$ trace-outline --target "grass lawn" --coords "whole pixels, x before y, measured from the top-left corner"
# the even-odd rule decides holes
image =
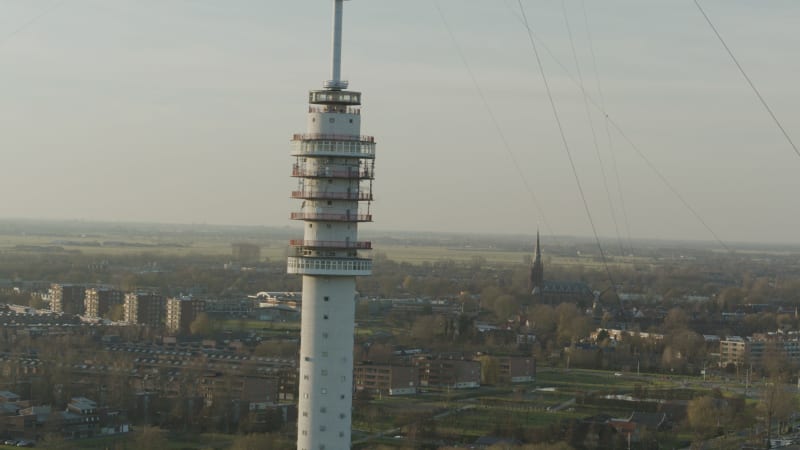
[[[292,322],[278,322],[270,321],[248,320],[228,319],[215,321],[224,330],[247,331],[254,331],[259,332],[285,334],[285,332],[295,332],[299,333],[300,327],[300,321]]]
[[[207,433],[197,434],[171,433],[167,435],[168,439],[168,447],[163,450],[211,449],[222,450],[229,448],[232,444],[236,436],[231,435]],[[126,448],[133,449],[135,444],[135,434],[130,433],[128,434],[84,439],[72,441],[68,440],[64,443],[71,446],[68,448],[77,448],[91,450],[104,450],[113,448],[117,445],[122,445]],[[9,446],[0,445],[0,448],[17,448]]]

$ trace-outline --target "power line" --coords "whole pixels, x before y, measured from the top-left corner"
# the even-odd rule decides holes
[[[583,92],[591,105],[603,114],[608,123],[617,131],[643,161],[655,172],[658,177],[667,187],[680,201],[687,209],[709,232],[712,236],[725,250],[730,251],[730,249],[718,236],[702,218],[700,215],[677,190],[668,182],[666,177],[661,172],[657,170],[655,166],[633,142],[624,132],[622,128],[610,115],[605,108],[598,103],[588,92]],[[532,30],[528,28],[529,37],[535,39],[574,84],[579,87],[579,83],[563,63],[557,58],[553,52]],[[524,27],[526,21],[512,10]]]
[[[612,160],[612,165],[616,181],[619,198],[626,231],[629,249],[633,254],[633,246],[631,238],[630,224],[625,203],[616,157],[607,114],[603,113],[603,121],[609,150]],[[586,8],[585,0],[581,0],[582,11],[588,40],[589,48],[591,54],[593,70],[597,84],[597,88],[601,111],[605,111],[606,108],[604,96],[600,80],[598,65]]]
[[[609,121],[615,129],[645,162],[661,180],[667,187],[682,203],[706,229],[713,237],[726,251],[730,252],[731,250],[719,237],[692,206],[688,202],[666,178],[632,141],[624,132],[622,129],[613,119],[609,118]]]
[[[522,4],[522,0],[518,0],[518,4],[523,18],[525,27],[528,31],[528,35],[535,58],[540,71],[547,94],[565,151],[568,157],[580,196],[585,210],[609,280],[613,287],[615,284],[608,265],[606,256],[599,238],[597,232],[580,180],[563,127],[543,66],[524,8]]]
[[[539,202],[532,188],[528,182],[516,157],[511,149],[511,147],[500,125],[469,64],[451,29],[439,4],[438,0],[434,0],[433,4],[437,10],[444,26],[462,63],[467,71],[474,87],[478,94],[484,107],[485,108],[500,139],[503,147],[509,156],[517,173],[526,189],[532,198],[535,206],[546,228],[550,234],[555,240],[555,236],[546,218]]]
[[[698,9],[737,67],[740,72],[772,119],[788,142],[796,154],[800,157],[800,151],[786,131],[751,79],[747,74],[718,31],[706,13],[701,6],[698,0],[693,0]]]
[[[585,110],[591,132],[593,144],[600,168],[601,173],[605,190],[609,204],[610,211],[620,249],[620,256],[624,256],[625,253],[614,208],[607,177],[601,154],[589,104],[586,95],[585,85],[582,72],[576,50],[572,31],[566,6],[565,0],[562,0],[561,4],[566,28],[568,35],[572,54],[576,69]]]
[[[35,23],[46,15],[52,11],[64,1],[62,0],[56,0],[51,3],[45,7],[37,14],[17,28],[13,30],[8,34],[0,38],[0,46],[2,46],[9,40]]]

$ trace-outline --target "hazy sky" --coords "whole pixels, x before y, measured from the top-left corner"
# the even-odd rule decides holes
[[[298,226],[287,218],[300,204],[287,198],[297,181],[290,178],[289,136],[304,130],[307,94],[329,77],[330,0],[0,0],[0,187],[3,217]],[[372,229],[521,233],[592,234],[515,0],[439,0],[439,4],[511,149],[509,154],[431,0],[355,0],[346,3],[343,74],[364,96],[363,131],[378,140]],[[690,0],[585,0],[592,40],[588,40],[581,0],[565,0],[587,93],[598,100],[598,85],[603,91],[607,112],[724,241],[800,241],[800,161],[757,100]],[[713,238],[614,129],[608,141],[601,113],[591,110],[613,202],[609,205],[580,90],[541,46],[542,60],[589,205],[601,237],[615,238],[614,210],[622,236],[663,238]],[[800,1],[705,0],[701,3],[791,136],[800,143],[800,28]],[[575,78],[576,73],[560,0],[526,1],[526,10],[533,30]],[[595,51],[600,83],[592,66],[591,43]],[[531,187],[541,207],[541,214],[525,184]]]

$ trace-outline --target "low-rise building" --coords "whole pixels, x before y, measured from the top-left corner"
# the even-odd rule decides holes
[[[481,379],[481,364],[479,361],[465,360],[441,359],[418,359],[414,361],[418,370],[419,382],[420,386],[435,387],[447,387],[459,389],[480,387]]]
[[[227,375],[219,372],[209,372],[199,380],[199,391],[207,407],[220,402],[226,403],[235,402],[247,407],[244,409],[253,410],[263,409],[268,405],[273,405],[277,403],[279,396],[279,383],[277,379],[272,377],[243,377]]]
[[[363,362],[355,365],[353,377],[356,389],[360,391],[366,391],[389,395],[391,396],[416,394],[419,383],[419,374],[417,368],[410,366],[405,366],[374,364],[367,362]]]
[[[534,380],[536,375],[536,360],[532,357],[498,357],[498,364],[499,369],[498,376],[499,383],[512,383],[529,382]]]
[[[248,298],[225,298],[221,299],[217,298],[210,298],[205,300],[205,311],[210,314],[216,314],[240,317],[249,315],[253,312],[255,304],[255,300]]]
[[[536,373],[536,360],[532,357],[510,356],[499,356],[482,355],[475,357],[480,361],[481,367],[481,382],[484,384],[508,384],[534,381]]]
[[[763,367],[767,359],[773,356],[780,358],[785,358],[791,363],[796,364],[800,363],[800,335],[777,332],[778,333],[760,333],[744,338],[737,336],[731,336],[721,340],[719,344],[720,354],[720,366],[724,367],[730,364],[741,366],[747,365],[757,368]]]

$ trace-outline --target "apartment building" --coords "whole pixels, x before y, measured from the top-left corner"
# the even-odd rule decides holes
[[[126,293],[124,300],[124,321],[128,323],[145,325],[153,327],[158,327],[163,326],[165,307],[164,297],[158,294],[149,292]]]
[[[786,358],[791,362],[796,364],[800,363],[800,335],[793,333],[759,333],[747,338],[733,336],[720,340],[720,366],[724,367],[730,364],[741,366],[746,365],[758,368],[762,367],[767,359],[772,355]]]
[[[107,316],[113,306],[123,304],[124,302],[124,293],[116,289],[105,287],[98,287],[96,288],[89,288],[85,289],[85,296],[84,300],[85,314],[88,317],[95,318]]]
[[[190,327],[199,314],[205,311],[206,301],[196,299],[189,297],[177,297],[167,299],[166,304],[166,325],[168,330],[173,333],[182,334],[188,334],[190,331]]]
[[[72,284],[52,284],[49,290],[49,295],[51,303],[51,310],[55,312],[70,314],[84,314],[85,310],[84,300],[86,287],[84,285]]]

